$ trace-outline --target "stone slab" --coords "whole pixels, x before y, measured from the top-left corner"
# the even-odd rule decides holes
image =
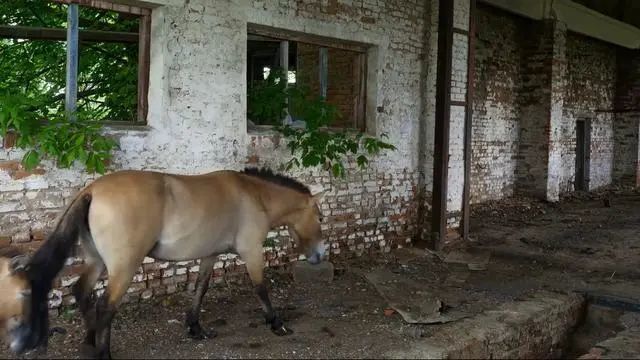
[[[465,312],[454,309],[443,312],[444,305],[442,300],[438,295],[438,289],[433,287],[432,284],[421,282],[404,275],[391,272],[385,269],[379,269],[371,272],[364,275],[368,282],[372,284],[383,298],[387,301],[389,306],[399,313],[407,323],[416,324],[427,324],[444,323],[461,319],[470,315]]]
[[[292,266],[292,272],[294,281],[301,283],[332,282],[334,277],[334,265],[328,261],[324,261],[318,264],[313,265],[306,261],[297,261]]]

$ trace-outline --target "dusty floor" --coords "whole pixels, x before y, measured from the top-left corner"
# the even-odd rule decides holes
[[[179,294],[145,303],[125,305],[115,319],[112,335],[112,355],[117,358],[363,358],[381,357],[389,349],[411,346],[444,325],[408,325],[398,314],[384,315],[388,304],[362,275],[376,268],[384,268],[423,283],[425,292],[436,293],[448,308],[473,314],[519,298],[538,289],[599,292],[621,296],[640,302],[640,266],[640,194],[632,192],[610,192],[566,200],[555,206],[522,198],[476,207],[473,216],[472,232],[474,242],[466,247],[468,252],[491,251],[491,257],[486,269],[472,272],[465,264],[444,263],[444,255],[426,252],[424,256],[407,260],[407,250],[371,259],[362,258],[335,262],[336,278],[331,284],[310,286],[294,283],[286,270],[269,270],[273,301],[295,334],[284,337],[274,336],[266,326],[249,284],[221,285],[210,290],[204,303],[203,326],[217,328],[218,337],[197,342],[186,337],[184,326],[184,312],[191,300],[188,294]],[[53,325],[65,328],[66,332],[52,335],[48,357],[78,358],[82,332],[79,314],[68,313],[53,320]],[[609,329],[591,335],[588,342],[600,341],[611,334]],[[407,298],[425,296],[420,292],[407,292]],[[588,343],[573,351],[578,354],[590,347]],[[0,350],[0,358],[13,357],[5,350]]]

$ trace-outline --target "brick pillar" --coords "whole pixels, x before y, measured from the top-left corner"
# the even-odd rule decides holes
[[[616,109],[614,125],[614,181],[626,185],[640,187],[640,64],[640,51],[620,50],[618,54],[618,76],[616,96]]]
[[[549,201],[558,201],[560,191],[561,157],[561,127],[564,103],[564,91],[566,84],[566,25],[553,20],[545,20],[531,24],[531,42],[525,52],[523,63],[523,76],[524,82],[522,98],[522,111],[516,187],[517,192],[543,198]]]

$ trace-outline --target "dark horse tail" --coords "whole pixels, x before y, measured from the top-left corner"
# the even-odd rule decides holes
[[[44,243],[34,254],[28,264],[27,271],[31,285],[31,305],[30,318],[31,334],[27,348],[34,348],[38,346],[46,346],[48,342],[49,321],[48,316],[48,295],[52,287],[54,279],[62,269],[66,260],[70,255],[75,246],[82,231],[88,231],[88,212],[92,197],[90,193],[84,193],[75,197],[59,220],[57,226]]]

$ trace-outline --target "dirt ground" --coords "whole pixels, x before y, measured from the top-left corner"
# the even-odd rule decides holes
[[[334,261],[336,269],[334,282],[327,284],[302,284],[294,283],[287,268],[268,270],[268,276],[273,302],[294,334],[283,337],[274,336],[265,324],[257,301],[248,283],[218,285],[209,291],[203,304],[202,323],[205,328],[214,327],[219,334],[216,338],[200,341],[188,339],[184,326],[184,312],[191,300],[190,294],[182,293],[138,304],[126,304],[117,315],[112,332],[112,355],[116,358],[381,358],[389,349],[409,347],[445,325],[408,325],[398,313],[384,314],[389,304],[362,275],[375,269],[386,269],[390,272],[413,278],[424,285],[424,291],[442,298],[446,311],[460,310],[472,315],[522,297],[535,290],[586,291],[613,294],[640,301],[640,266],[640,194],[632,191],[608,191],[602,193],[572,197],[554,205],[522,198],[477,206],[473,210],[472,243],[463,247],[468,253],[491,252],[486,269],[471,270],[464,264],[445,263],[446,253],[437,254],[428,251],[402,250],[378,257]],[[83,335],[79,314],[68,312],[52,320],[53,324],[65,330],[52,336],[47,358],[80,358],[78,348]],[[589,340],[598,341],[611,334],[603,329]],[[408,298],[425,296],[423,292],[406,292]],[[6,350],[1,349],[0,358],[13,357]],[[24,358],[35,358],[38,354],[27,354]]]

